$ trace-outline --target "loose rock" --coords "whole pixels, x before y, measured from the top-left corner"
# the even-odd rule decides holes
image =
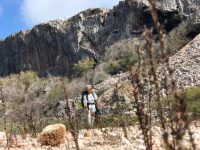
[[[57,146],[63,143],[65,143],[66,129],[66,127],[62,124],[55,124],[47,126],[46,126],[41,133],[39,137],[39,142],[43,145]]]

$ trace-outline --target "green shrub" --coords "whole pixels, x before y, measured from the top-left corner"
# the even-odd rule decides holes
[[[125,50],[125,52],[121,54],[121,59],[119,60],[120,68],[122,71],[127,71],[128,70],[130,66],[134,65],[138,60],[138,58],[137,54],[136,54],[131,51],[127,51],[127,53]]]
[[[110,61],[104,66],[106,67],[104,67],[106,72],[111,75],[117,74],[120,70],[120,66],[118,62],[116,61]]]
[[[115,46],[115,44],[109,47],[106,51],[104,55],[104,57],[103,61],[105,62],[104,66],[104,70],[109,74],[112,75],[116,74],[121,71],[124,72],[126,71],[138,61],[138,55],[136,51],[135,44],[133,44],[132,40],[124,40],[126,41],[122,41],[118,42]],[[143,54],[141,54],[141,57],[143,57]]]
[[[185,91],[187,98],[187,105],[188,111],[192,113],[192,119],[196,120],[199,119],[200,119],[200,87],[195,87],[191,88]]]
[[[187,106],[187,109],[190,114],[191,112],[191,116],[193,120],[195,120],[200,119],[200,87],[194,87],[187,89],[184,91],[179,93],[180,96],[184,98],[185,98]],[[176,105],[176,100],[174,96],[175,95],[170,95],[167,99],[166,97],[161,99],[161,103],[163,107],[167,107],[168,106],[168,102],[169,100],[171,104],[172,104],[175,109]],[[157,104],[154,99],[151,106],[154,111],[157,107]]]
[[[105,67],[105,71],[109,74],[112,75],[116,74],[121,71],[124,72],[126,71],[137,62],[137,58],[135,53],[134,55],[132,52],[125,52],[121,54],[119,59],[115,60],[110,60],[106,63],[104,69]]]
[[[27,88],[35,81],[38,79],[38,76],[36,72],[29,71],[27,72],[20,72],[20,75],[19,76],[20,80],[25,86]]]
[[[198,120],[200,117],[200,105],[198,104],[199,105],[195,105],[197,104],[193,105],[192,110],[192,117],[194,120]]]
[[[88,72],[93,69],[94,69],[95,64],[96,64],[94,60],[95,59],[90,58],[86,58],[80,61],[77,62],[79,63],[74,64],[74,67],[73,68],[78,75],[82,75]]]

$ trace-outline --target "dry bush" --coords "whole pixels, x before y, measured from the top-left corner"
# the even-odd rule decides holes
[[[50,94],[52,93],[51,89],[58,87],[57,78],[52,77],[47,79],[42,79],[38,77],[36,73],[32,72],[21,72],[20,74],[12,75],[8,77],[0,79],[2,84],[2,88],[3,94],[5,98],[5,111],[2,116],[6,117],[8,121],[7,124],[13,124],[14,128],[8,130],[15,130],[12,132],[19,132],[23,134],[30,133],[35,136],[37,132],[41,130],[44,125],[41,125],[41,119],[49,117],[54,117],[54,113],[53,108],[57,102],[56,96],[60,95],[60,93],[56,93]]]
[[[78,126],[76,115],[75,108],[75,104],[76,103],[72,102],[72,106],[70,108],[70,102],[69,100],[71,99],[68,99],[68,95],[67,90],[68,90],[66,84],[65,86],[65,82],[64,78],[61,78],[60,80],[62,84],[62,87],[64,92],[66,104],[67,111],[68,110],[66,114],[67,114],[68,119],[69,123],[69,127],[70,127],[69,129],[74,139],[74,140],[76,147],[77,150],[80,150],[80,148],[78,140],[79,131]]]
[[[146,149],[151,150],[153,145],[152,142],[152,138],[153,114],[152,103],[155,103],[156,115],[158,119],[158,125],[163,129],[163,135],[162,135],[165,147],[165,149],[181,149],[181,143],[184,136],[187,132],[189,135],[192,149],[195,149],[194,139],[190,130],[190,121],[188,117],[187,106],[187,99],[185,95],[179,92],[176,87],[176,82],[172,76],[173,72],[169,66],[168,52],[166,52],[164,38],[165,36],[163,30],[162,25],[159,23],[155,5],[154,0],[148,0],[150,4],[150,10],[153,22],[158,34],[159,40],[159,46],[158,57],[153,56],[154,49],[153,40],[153,35],[151,30],[146,27],[143,33],[143,36],[146,41],[147,59],[149,61],[144,61],[140,55],[140,46],[136,47],[138,54],[138,60],[137,69],[132,72],[132,82],[134,89],[134,97],[136,105],[136,114],[137,114],[141,130],[142,130],[143,138],[146,148]],[[157,74],[156,69],[156,64],[162,65],[163,67],[162,74]],[[167,104],[165,108],[162,102],[163,92],[166,97],[165,101]],[[174,95],[174,102],[171,101],[170,94]],[[172,138],[172,143],[169,139],[170,135]]]
[[[107,79],[109,77],[108,72],[107,74],[104,68],[104,65],[106,64],[102,63],[98,65],[94,70],[92,75],[92,79],[90,80],[92,80],[92,84],[95,85],[100,83]]]
[[[66,127],[62,124],[52,124],[54,125],[49,125],[44,128],[41,133],[39,137],[39,142],[42,144],[40,145],[44,145],[59,146],[61,144],[65,143],[66,129]]]

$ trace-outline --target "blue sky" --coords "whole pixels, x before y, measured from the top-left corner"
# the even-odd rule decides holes
[[[20,31],[20,30],[29,29],[35,25],[39,23],[46,22],[50,20],[57,19],[61,19],[68,18],[78,13],[79,12],[88,8],[94,8],[98,7],[105,8],[111,8],[119,2],[121,0],[0,0],[0,39],[2,39],[13,33]]]

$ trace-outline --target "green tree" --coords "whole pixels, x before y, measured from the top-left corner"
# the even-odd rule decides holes
[[[77,62],[79,63],[74,64],[74,67],[73,68],[77,74],[81,76],[82,75],[92,70],[93,69],[94,69],[95,64],[96,64],[94,60],[95,59],[90,58],[86,58],[84,59]]]

